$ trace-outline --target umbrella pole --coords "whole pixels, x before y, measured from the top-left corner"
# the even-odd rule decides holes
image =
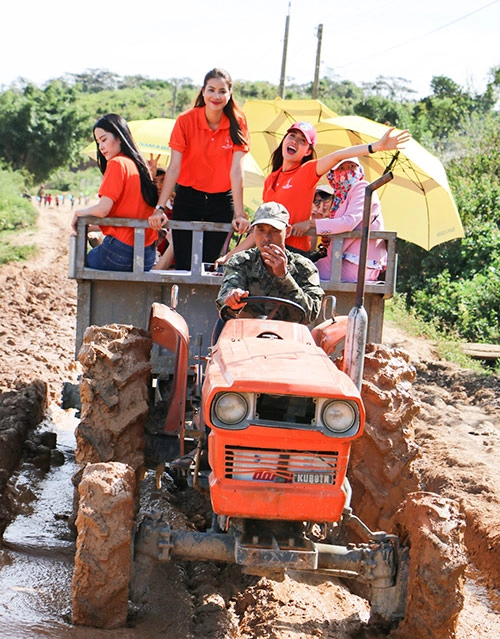
[[[358,390],[361,390],[363,373],[364,357],[366,346],[368,318],[364,303],[366,264],[369,241],[372,195],[374,191],[393,179],[393,172],[388,172],[366,187],[363,213],[361,243],[360,250],[356,291],[355,304],[348,316],[344,355],[344,364],[343,369],[357,386]]]

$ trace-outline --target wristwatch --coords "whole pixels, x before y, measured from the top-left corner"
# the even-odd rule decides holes
[[[161,205],[156,205],[155,208],[155,210],[162,210],[160,211],[165,212],[165,208]]]

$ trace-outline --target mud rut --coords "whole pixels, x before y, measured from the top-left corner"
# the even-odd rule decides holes
[[[402,532],[416,516],[407,514],[419,504],[397,513],[404,490],[419,494],[426,513],[424,531],[439,553],[446,544],[448,531],[439,529],[440,516],[453,523],[450,534],[462,534],[463,512],[467,521],[465,533],[468,555],[466,606],[458,619],[457,639],[473,637],[496,638],[500,635],[500,625],[494,611],[500,611],[500,600],[494,588],[500,578],[498,496],[490,453],[499,442],[498,419],[500,385],[478,376],[478,385],[461,371],[451,369],[430,355],[426,364],[419,363],[417,385],[406,355],[390,352],[390,365],[397,368],[397,393],[376,356],[369,355],[363,393],[369,415],[367,437],[359,441],[360,449],[353,452],[350,476],[354,491],[353,506],[368,522],[389,521]],[[152,575],[152,597],[148,605],[129,608],[128,629],[103,631],[65,626],[68,620],[61,611],[54,636],[88,639],[100,636],[117,639],[147,636],[151,638],[206,637],[248,639],[252,638],[377,637],[384,635],[367,627],[369,612],[365,600],[349,592],[344,585],[321,578],[294,574],[280,582],[241,574],[237,568],[205,563],[174,562],[157,568]],[[0,275],[4,295],[2,339],[0,345],[6,366],[2,366],[0,403],[3,427],[6,415],[12,415],[12,428],[2,428],[2,440],[11,442],[0,473],[0,519],[5,525],[16,497],[4,491],[10,473],[23,451],[25,458],[40,452],[41,446],[22,450],[27,431],[32,442],[38,438],[34,429],[48,401],[58,401],[62,381],[74,378],[73,352],[75,284],[67,281],[67,219],[58,211],[43,211],[40,233],[35,237],[46,249],[41,257],[27,267],[2,267]],[[210,507],[204,498],[191,491],[178,491],[165,475],[163,490],[157,491],[154,477],[150,473],[140,485],[142,503],[162,509],[172,526],[203,530],[210,525]],[[383,450],[371,456],[362,448],[369,438],[378,439],[371,424],[382,422],[388,437],[396,442],[392,465],[380,469]],[[421,568],[416,593],[434,583],[441,586],[432,564]],[[453,421],[468,451],[453,450],[449,428],[441,427],[441,417]],[[440,627],[433,636],[407,629],[402,637],[454,636],[452,629]],[[454,498],[460,503],[460,516],[451,501],[427,496],[420,488]],[[462,556],[447,558],[448,569],[462,571]],[[412,362],[420,360],[412,339],[400,345],[413,353]],[[484,468],[482,485],[477,471],[472,470],[475,461]],[[462,592],[454,589],[450,600],[454,607]],[[360,468],[366,459],[374,460],[375,467]],[[394,419],[382,418],[390,405]],[[6,639],[13,636],[0,624]],[[18,330],[20,316],[26,332]],[[404,479],[405,490],[400,489],[399,478]],[[374,448],[383,447],[383,437]],[[412,438],[417,437],[419,454]],[[414,400],[416,389],[421,402]]]

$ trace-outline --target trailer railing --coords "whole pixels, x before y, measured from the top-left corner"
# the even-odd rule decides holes
[[[178,311],[186,320],[191,330],[191,337],[202,335],[202,348],[189,353],[192,359],[207,354],[211,333],[217,317],[215,302],[221,282],[221,274],[210,270],[211,266],[202,262],[203,235],[207,232],[232,232],[232,225],[220,223],[168,221],[167,225],[171,230],[192,230],[192,263],[189,271],[171,269],[144,271],[144,239],[148,221],[125,218],[106,219],[106,225],[134,227],[134,264],[131,272],[97,270],[86,266],[89,226],[103,223],[102,219],[89,216],[78,218],[78,234],[70,239],[69,265],[68,276],[78,281],[77,321],[75,346],[77,354],[82,343],[84,331],[88,326],[115,323],[129,324],[147,329],[152,302],[157,302],[170,305],[171,286],[175,283],[178,287]],[[388,252],[388,264],[382,280],[365,284],[365,305],[369,318],[368,341],[381,342],[384,310],[384,301],[394,295],[396,276],[396,233],[373,231],[369,234],[371,239],[386,239]],[[361,237],[361,230],[349,233],[332,236],[332,264],[330,280],[321,282],[325,292],[335,296],[337,301],[337,314],[347,315],[354,302],[357,283],[341,282],[342,247],[345,239]],[[193,344],[201,341],[191,339]]]

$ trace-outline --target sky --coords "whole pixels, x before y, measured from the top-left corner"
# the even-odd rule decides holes
[[[484,91],[491,67],[500,66],[500,0],[358,0],[354,2],[330,2],[323,0],[164,0],[158,4],[111,0],[87,0],[69,5],[67,0],[27,0],[13,3],[3,12],[0,44],[0,89],[5,89],[21,78],[41,86],[49,80],[94,69],[107,70],[120,76],[141,75],[157,79],[188,78],[200,86],[206,72],[216,66],[226,68],[234,80],[257,81],[262,79],[279,85],[282,66],[286,24],[288,15],[288,40],[286,60],[286,83],[313,82],[318,48],[318,26],[322,25],[319,77],[327,76],[337,81],[348,80],[360,85],[381,76],[406,79],[418,98],[429,95],[432,76],[445,75],[470,91]]]

